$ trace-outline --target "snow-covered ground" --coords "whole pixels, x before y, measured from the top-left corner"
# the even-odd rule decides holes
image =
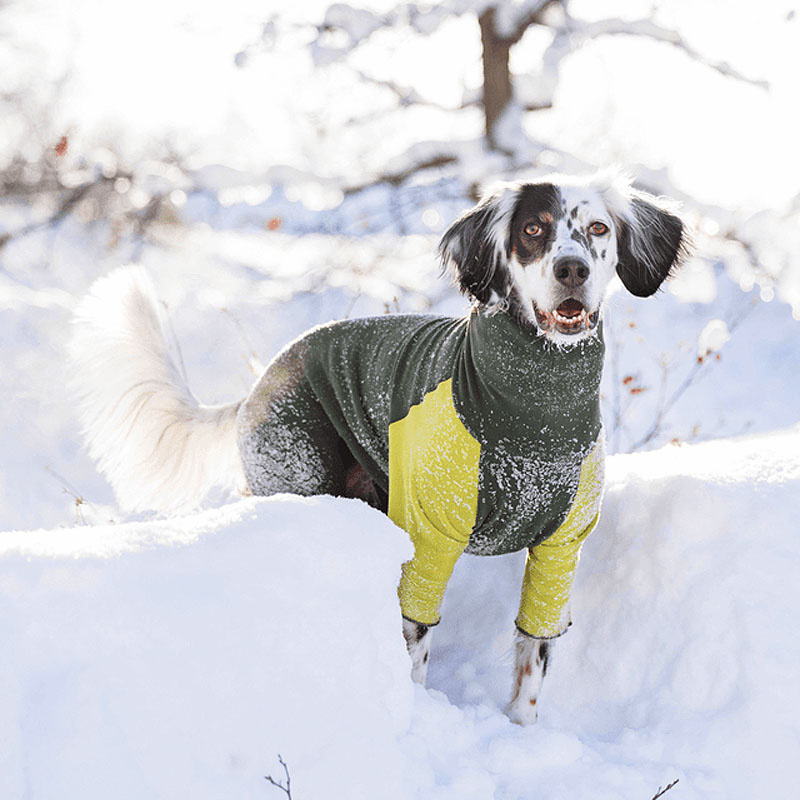
[[[588,44],[565,63],[552,108],[527,117],[526,130],[545,150],[540,165],[558,167],[557,149],[592,163],[623,162],[655,190],[666,177],[689,198],[719,207],[702,221],[699,254],[659,296],[639,301],[618,290],[608,299],[603,404],[612,452],[604,517],[584,549],[574,596],[572,629],[558,644],[536,727],[517,728],[502,713],[510,689],[511,643],[523,557],[461,558],[447,594],[426,690],[411,684],[395,594],[400,565],[410,554],[408,538],[381,515],[353,500],[215,498],[215,507],[178,519],[126,517],[82,449],[70,386],[81,378],[64,357],[72,311],[92,281],[129,259],[148,267],[168,308],[190,384],[203,403],[241,398],[277,349],[310,326],[330,319],[398,312],[464,313],[466,304],[437,272],[434,248],[443,229],[468,205],[467,187],[490,176],[497,161],[481,146],[482,114],[468,101],[481,84],[479,29],[473,16],[454,17],[424,41],[375,36],[355,62],[319,74],[308,53],[308,38],[329,3],[283,3],[273,51],[263,3],[237,0],[225,12],[193,2],[131,4],[35,1],[4,6],[1,170],[22,153],[34,181],[37,159],[67,147],[59,177],[71,187],[93,175],[133,174],[113,183],[120,202],[139,209],[165,191],[164,214],[141,237],[108,223],[91,198],[54,224],[21,236],[27,225],[48,219],[54,207],[7,196],[0,203],[0,614],[0,800],[271,798],[283,795],[263,777],[284,778],[277,754],[289,764],[294,800],[354,798],[486,800],[647,800],[677,778],[668,800],[795,798],[792,768],[800,752],[797,511],[800,507],[800,297],[795,245],[797,17],[788,0],[766,3],[759,16],[728,14],[720,25],[718,3],[661,3],[661,22],[676,25],[701,52],[771,84],[768,92],[703,71],[677,51],[610,36]],[[439,139],[462,158],[459,171],[345,191],[436,152]],[[571,3],[574,14],[648,15],[651,2]],[[546,40],[531,36],[512,52],[516,72],[534,77]],[[415,88],[442,108],[404,109],[382,79]],[[743,232],[757,247],[740,251],[714,233]],[[161,159],[174,146],[183,163],[175,178]],[[773,277],[755,275],[750,259]]]
[[[0,321],[7,392],[1,413],[0,532],[0,767],[5,799],[280,797],[263,775],[282,776],[278,753],[287,759],[294,798],[644,798],[679,777],[675,798],[784,798],[795,792],[783,769],[800,750],[795,577],[800,558],[795,519],[800,497],[797,324],[786,305],[755,302],[718,270],[692,271],[654,299],[638,301],[619,291],[610,298],[607,315],[606,420],[620,419],[612,440],[622,451],[650,431],[662,407],[696,367],[699,373],[665,414],[647,452],[612,457],[603,520],[585,548],[574,598],[574,627],[560,643],[545,685],[539,725],[523,731],[502,715],[510,686],[510,649],[523,557],[461,558],[446,598],[444,620],[437,630],[427,691],[411,685],[394,589],[410,543],[386,518],[355,501],[286,498],[240,501],[176,520],[126,519],[81,448],[68,383],[77,378],[63,357],[71,311],[90,280],[119,263],[120,251],[104,252],[102,235],[68,223],[57,237],[46,232],[6,247],[0,279]],[[259,369],[283,343],[312,324],[336,317],[401,310],[461,313],[465,305],[435,272],[432,236],[340,238],[196,224],[140,250],[169,308],[191,385],[206,403],[243,396]],[[765,433],[696,445],[667,443],[742,431]],[[732,337],[699,368],[698,349],[725,339],[723,318]]]
[[[522,563],[519,555],[497,558],[464,557],[457,566],[435,641],[428,691],[411,684],[395,594],[400,564],[411,552],[406,537],[385,518],[357,501],[292,498],[251,499],[178,519],[0,534],[0,627],[4,657],[0,666],[0,769],[6,798],[263,798],[283,796],[263,776],[283,777],[277,753],[288,763],[294,798],[580,798],[648,798],[676,778],[675,798],[790,798],[796,794],[790,770],[800,744],[796,578],[800,557],[795,518],[800,487],[800,430],[612,457],[603,519],[585,549],[573,598],[574,628],[560,641],[545,687],[539,724],[529,729],[513,726],[502,713],[510,682],[510,643]]]

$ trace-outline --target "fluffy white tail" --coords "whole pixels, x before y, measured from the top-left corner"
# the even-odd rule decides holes
[[[83,425],[90,453],[115,490],[120,506],[129,511],[157,510],[165,513],[185,510],[198,505],[211,488],[218,486],[232,489],[245,485],[236,439],[236,415],[240,403],[213,407],[200,405],[190,391],[169,350],[166,322],[149,276],[139,267],[123,267],[96,281],[76,312],[75,333],[70,344]]]

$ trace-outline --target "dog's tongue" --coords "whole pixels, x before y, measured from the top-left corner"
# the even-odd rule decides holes
[[[556,310],[562,316],[570,318],[580,315],[584,309],[582,304],[578,301],[574,299],[568,299],[559,305]]]

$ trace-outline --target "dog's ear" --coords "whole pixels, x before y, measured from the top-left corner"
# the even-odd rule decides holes
[[[620,222],[617,272],[627,290],[638,297],[646,297],[655,293],[664,281],[682,262],[687,255],[688,237],[684,224],[677,215],[657,205],[654,198],[638,193],[631,197],[628,214]]]
[[[504,192],[499,192],[487,198],[474,208],[462,215],[444,234],[439,245],[439,252],[444,270],[452,272],[462,292],[482,304],[487,304],[496,299],[506,299],[510,289],[510,277],[506,268],[510,245],[510,223],[513,213],[514,197],[509,189]]]

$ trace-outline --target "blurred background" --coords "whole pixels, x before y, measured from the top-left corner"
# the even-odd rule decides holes
[[[169,309],[189,382],[203,403],[241,398],[276,350],[310,325],[336,318],[403,312],[463,313],[467,306],[440,272],[434,251],[441,232],[494,181],[620,166],[645,190],[677,199],[698,243],[693,259],[659,296],[639,301],[613,285],[606,313],[607,362],[602,392],[611,451],[624,452],[790,427],[800,419],[800,12],[796,1],[630,0],[396,2],[391,0],[199,3],[194,1],[0,0],[0,364],[5,396],[0,418],[0,528],[28,528],[120,519],[110,489],[82,451],[68,385],[80,379],[64,360],[73,307],[92,281],[122,263],[140,262],[150,270]]]

